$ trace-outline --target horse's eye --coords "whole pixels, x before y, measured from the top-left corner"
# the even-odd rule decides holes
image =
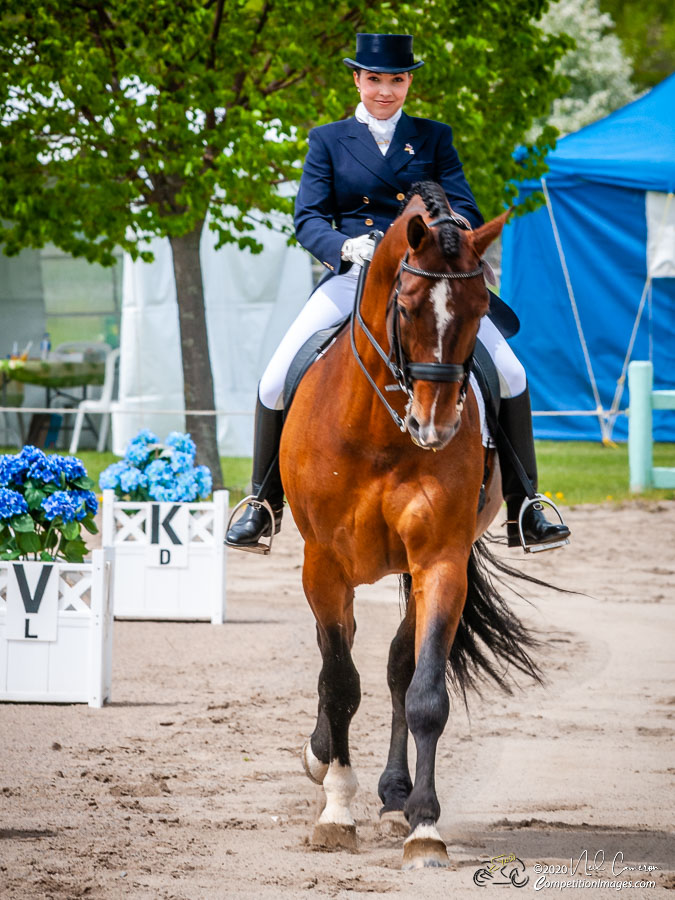
[[[399,305],[399,309],[401,316],[404,320],[409,321],[411,320],[411,316],[409,311],[403,306]]]

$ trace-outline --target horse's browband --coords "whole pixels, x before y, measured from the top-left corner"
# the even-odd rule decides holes
[[[483,273],[483,265],[482,260],[477,268],[469,272],[450,272],[446,273],[434,272],[417,268],[410,265],[403,259],[400,265],[401,270],[420,276],[432,279],[466,279],[475,277]]]

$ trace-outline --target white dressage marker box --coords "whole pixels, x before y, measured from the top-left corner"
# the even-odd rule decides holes
[[[229,496],[227,491],[216,491],[211,502],[178,503],[134,502],[117,500],[113,491],[105,491],[103,497],[103,545],[115,549],[115,578],[113,602],[114,617],[159,620],[206,620],[218,625],[224,623],[226,604],[226,558],[224,542]]]
[[[99,708],[110,698],[112,647],[112,600],[113,550],[95,550],[91,562],[82,563],[0,562],[0,701],[58,703],[82,702]]]

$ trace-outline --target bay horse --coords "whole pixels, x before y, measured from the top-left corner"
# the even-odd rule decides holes
[[[389,758],[378,785],[383,818],[405,830],[404,867],[448,865],[447,849],[436,828],[440,807],[435,788],[435,750],[450,713],[445,671],[462,691],[486,675],[508,690],[505,662],[536,679],[539,672],[528,651],[537,642],[507,607],[483,568],[488,550],[478,541],[502,505],[497,455],[483,448],[478,406],[467,379],[480,321],[490,307],[480,257],[501,231],[508,212],[473,231],[462,230],[439,185],[425,181],[413,186],[403,209],[379,244],[367,274],[357,324],[342,333],[302,379],[283,428],[280,461],[284,490],[304,542],[303,588],[315,618],[322,663],[318,685],[319,705],[316,726],[302,753],[306,774],[324,788],[326,801],[312,838],[320,846],[355,848],[356,836],[350,805],[358,786],[350,761],[348,729],[360,701],[360,680],[351,655],[355,632],[354,587],[399,573],[407,602],[405,615],[390,647],[387,676],[393,704]],[[414,783],[409,774],[407,748],[409,730],[418,749]],[[388,357],[398,361],[399,392],[385,391],[392,378]]]

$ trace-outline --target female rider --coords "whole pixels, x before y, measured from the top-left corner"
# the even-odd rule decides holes
[[[357,34],[356,60],[347,59],[360,99],[354,117],[312,129],[294,214],[297,240],[326,267],[326,274],[280,343],[260,380],[256,410],[252,486],[257,500],[268,500],[275,514],[275,533],[279,530],[283,505],[283,490],[279,474],[278,451],[283,419],[283,393],[285,378],[295,354],[313,333],[337,323],[351,312],[361,264],[372,256],[373,244],[367,233],[374,228],[385,232],[396,216],[401,202],[414,182],[432,180],[441,185],[454,212],[475,228],[484,223],[455,151],[450,127],[432,120],[408,117],[402,110],[415,70],[424,64],[414,61],[411,35]],[[535,488],[537,476],[529,395],[525,373],[498,326],[510,337],[509,322],[516,318],[501,300],[492,293],[490,315],[483,318],[478,335],[498,367],[501,394],[500,425]],[[250,549],[271,532],[270,518],[261,504],[251,503],[226,536],[228,545]],[[501,452],[502,488],[507,504],[508,546],[520,545],[517,520],[526,493],[509,456]],[[540,507],[529,506],[522,525],[527,546],[561,542],[570,534],[566,525],[549,523]]]

